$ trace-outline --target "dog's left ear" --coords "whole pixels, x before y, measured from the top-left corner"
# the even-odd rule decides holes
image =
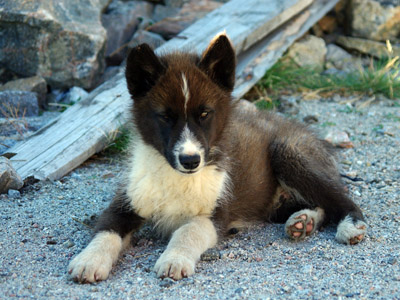
[[[210,43],[207,49],[203,52],[199,66],[215,83],[225,90],[232,91],[234,86],[235,80],[235,71],[236,63],[235,52],[231,43],[229,39],[225,33],[216,36]]]

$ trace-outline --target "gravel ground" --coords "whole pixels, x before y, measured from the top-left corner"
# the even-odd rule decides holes
[[[69,262],[89,241],[94,220],[111,198],[122,164],[119,156],[98,156],[59,181],[37,183],[11,195],[0,195],[0,252],[0,298],[69,299],[159,299],[182,298],[211,299],[320,299],[324,298],[341,299],[400,299],[400,237],[398,233],[400,222],[400,105],[390,101],[381,101],[363,109],[339,103],[344,99],[335,96],[334,101],[304,101],[294,106],[300,110],[294,115],[300,119],[312,115],[319,121],[311,126],[322,132],[333,129],[348,132],[355,147],[340,151],[339,160],[342,172],[360,181],[346,180],[351,195],[364,211],[369,227],[368,236],[361,244],[354,246],[340,245],[334,239],[335,227],[329,226],[302,242],[295,243],[285,237],[282,224],[260,224],[221,242],[197,266],[196,275],[178,282],[158,279],[151,269],[166,245],[166,241],[159,241],[148,227],[143,229],[132,242],[136,245],[124,254],[107,281],[89,285],[77,284],[69,280],[66,271]]]

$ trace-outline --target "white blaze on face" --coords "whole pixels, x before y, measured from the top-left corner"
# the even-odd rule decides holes
[[[181,74],[183,83],[182,86],[182,92],[184,96],[185,102],[184,101],[184,106],[185,116],[187,120],[187,104],[189,100],[190,96],[188,84],[186,77],[182,72]]]
[[[189,156],[200,155],[200,162],[199,166],[191,171],[195,172],[201,169],[204,165],[204,150],[200,142],[196,139],[195,135],[191,132],[187,124],[184,127],[180,137],[174,148],[174,151],[177,168],[180,171],[187,172],[188,170],[184,168],[180,162],[179,157],[181,155],[185,156]]]

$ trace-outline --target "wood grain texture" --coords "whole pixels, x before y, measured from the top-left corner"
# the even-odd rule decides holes
[[[240,97],[251,87],[280,56],[292,42],[304,32],[323,15],[318,9],[327,11],[338,1],[332,0],[316,0],[312,7],[288,24],[281,25],[313,1],[309,1],[241,0],[232,0],[220,8],[196,23],[175,38],[156,50],[158,52],[167,52],[177,49],[203,51],[213,36],[225,28],[239,54],[239,64],[237,70],[237,84],[234,92],[236,96]],[[12,164],[23,179],[31,177],[41,180],[46,179],[55,180],[60,178],[78,166],[91,156],[104,148],[118,128],[126,122],[124,114],[132,102],[128,93],[123,75],[119,74],[90,93],[88,98],[68,109],[57,118],[30,137],[7,152],[15,155],[11,159]],[[278,2],[279,9],[274,13],[270,8]],[[272,32],[271,37],[266,35]]]

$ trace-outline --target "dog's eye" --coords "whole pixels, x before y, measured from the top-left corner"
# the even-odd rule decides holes
[[[169,118],[168,114],[164,113],[166,114],[161,113],[163,114],[157,114],[157,116],[159,120],[165,122],[169,122],[170,120],[170,116]]]
[[[209,114],[209,112],[207,111],[203,111],[200,115],[200,120],[204,121],[205,120],[208,118]]]

